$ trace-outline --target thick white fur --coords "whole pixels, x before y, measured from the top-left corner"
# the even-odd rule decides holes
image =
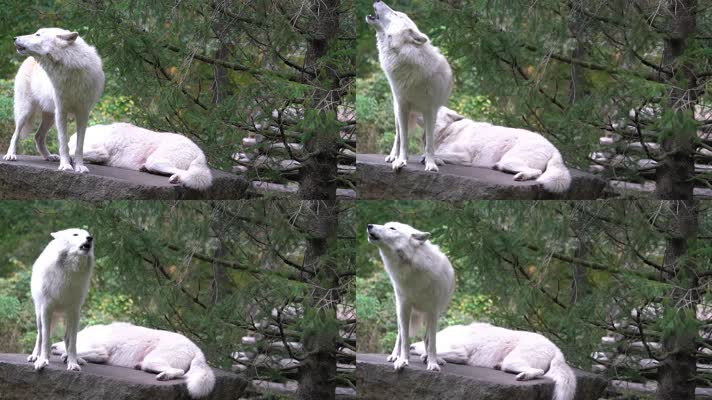
[[[430,234],[397,222],[390,222],[384,225],[368,225],[368,240],[377,246],[394,289],[397,309],[398,333],[394,350],[388,358],[388,362],[394,362],[395,370],[400,370],[409,364],[409,339],[424,321],[426,329],[425,340],[428,345],[427,353],[421,359],[427,363],[427,370],[439,371],[443,361],[437,357],[436,336],[438,319],[446,310],[454,290],[454,271],[447,257],[439,248],[428,240]]]
[[[87,134],[84,145],[84,158],[89,162],[135,170],[147,171],[153,173],[170,176],[169,181],[173,183],[183,183],[186,187],[202,190],[209,188],[212,184],[212,176],[205,155],[197,145],[186,137],[178,134],[165,132],[155,132],[126,123],[116,123],[109,125],[95,125],[87,129]],[[76,134],[70,138],[69,144],[70,154],[74,154],[76,143]]]
[[[398,170],[407,165],[408,147],[408,134],[410,129],[414,128],[414,122],[410,117],[412,111],[422,114],[425,122],[425,171],[438,171],[434,153],[434,133],[438,109],[447,103],[452,87],[452,71],[447,61],[437,48],[431,44],[428,37],[419,31],[416,25],[406,14],[393,10],[380,0],[373,4],[375,13],[366,18],[367,23],[375,27],[377,34],[377,42],[380,64],[387,77],[392,91],[396,126],[396,138],[390,154],[385,162],[392,162],[393,169]]]
[[[436,157],[446,163],[491,168],[515,174],[513,179],[520,181],[536,179],[548,191],[558,193],[567,191],[571,181],[571,176],[563,161],[560,153],[555,146],[540,134],[523,129],[509,128],[471,120],[446,107],[439,109],[435,133],[435,147]]]
[[[16,160],[16,144],[19,136],[26,133],[32,128],[34,116],[42,114],[42,121],[35,135],[35,143],[40,154],[47,160],[60,161],[59,170],[73,170],[80,173],[89,172],[83,163],[82,151],[83,141],[91,110],[100,97],[104,87],[104,76],[101,59],[94,47],[88,45],[77,33],[57,28],[41,28],[34,34],[15,38],[15,45],[20,55],[31,55],[22,64],[15,79],[14,96],[14,115],[16,126],[5,160]],[[70,114],[75,116],[79,140],[78,150],[72,166],[67,143],[67,119]],[[48,153],[45,142],[46,133],[55,122],[58,130],[59,156]]]
[[[171,380],[185,376],[189,393],[194,398],[205,397],[212,392],[215,382],[215,377],[202,352],[194,343],[184,336],[174,332],[152,329],[121,322],[115,322],[108,325],[95,325],[87,327],[79,332],[77,346],[78,355],[88,362],[99,363],[122,367],[139,369],[148,372],[157,373],[156,380]],[[61,341],[52,345],[52,353],[65,356],[65,346]]]
[[[500,369],[504,371],[517,374],[516,380],[530,380],[542,376],[552,379],[555,383],[554,400],[572,400],[576,392],[576,377],[566,362],[562,353],[558,347],[544,336],[532,332],[512,330],[498,327],[485,323],[473,323],[469,325],[459,325],[451,326],[437,333],[438,348],[437,355],[446,361],[459,364],[467,364],[473,366]],[[423,354],[425,350],[425,342],[416,342],[411,347],[413,354]]]
[[[32,353],[27,360],[33,362],[36,370],[43,369],[49,362],[51,330],[57,319],[63,315],[65,322],[65,332],[64,341],[68,350],[67,369],[79,371],[80,365],[85,361],[77,357],[76,347],[77,333],[79,329],[80,309],[87,295],[94,263],[93,246],[93,239],[87,231],[80,229],[68,229],[52,233],[53,240],[48,244],[33,265],[31,280],[31,292],[36,313],[37,335],[36,343]]]

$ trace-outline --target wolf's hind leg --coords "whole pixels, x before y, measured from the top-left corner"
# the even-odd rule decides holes
[[[148,355],[139,366],[141,370],[154,373],[157,373],[156,379],[162,381],[175,379],[184,376],[185,372],[184,370],[172,367],[168,362],[158,357],[152,357]]]
[[[43,111],[42,116],[41,123],[35,134],[35,144],[38,151],[46,161],[59,161],[59,156],[55,154],[51,154],[48,150],[46,144],[46,136],[49,130],[54,123],[55,118],[53,113],[44,113]]]
[[[531,168],[522,160],[511,158],[507,158],[505,155],[499,162],[495,164],[494,169],[514,174],[516,175],[512,178],[517,181],[523,181],[535,179],[542,175],[543,171],[535,168]]]
[[[517,374],[516,380],[530,380],[544,375],[545,371],[544,370],[532,367],[531,363],[511,355],[504,358],[501,368],[503,371]]]
[[[179,173],[186,171],[174,167],[170,161],[154,154],[148,157],[145,164],[143,169],[149,172],[162,175],[170,176]]]

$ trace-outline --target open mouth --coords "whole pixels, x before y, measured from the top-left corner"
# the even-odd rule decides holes
[[[16,49],[18,52],[22,52],[26,50],[26,47],[23,46],[18,44],[15,44]]]
[[[372,241],[376,241],[380,238],[371,232],[368,232],[368,239]]]
[[[373,14],[375,15],[367,15],[367,20],[371,22],[378,20],[379,20],[379,18],[378,14]]]
[[[79,248],[84,251],[89,251],[91,248],[91,243],[87,243],[89,242],[82,244]]]

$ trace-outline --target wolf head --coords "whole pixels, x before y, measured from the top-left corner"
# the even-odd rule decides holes
[[[39,57],[50,56],[55,52],[66,47],[74,44],[78,38],[78,33],[58,28],[41,28],[36,33],[29,35],[14,37],[14,43],[17,50],[18,54]]]
[[[446,129],[452,124],[459,121],[460,121],[466,118],[461,115],[454,110],[448,108],[442,105],[438,111],[437,115],[435,132],[435,136],[438,137],[441,132]],[[416,120],[417,124],[422,128],[424,128],[424,120],[422,114],[419,114]]]
[[[93,248],[93,238],[87,231],[82,229],[73,228],[55,232],[51,234],[55,242],[59,242],[66,250],[68,254],[87,255],[91,253]]]
[[[398,250],[422,244],[429,239],[430,233],[420,231],[408,225],[397,222],[390,222],[383,225],[379,225],[369,224],[367,227],[368,241],[383,249]]]
[[[395,11],[383,2],[379,0],[374,2],[374,14],[366,16],[366,21],[369,25],[373,26],[379,34],[384,34],[395,43],[402,44],[422,45],[429,41],[428,37],[419,31],[415,23],[404,13]]]

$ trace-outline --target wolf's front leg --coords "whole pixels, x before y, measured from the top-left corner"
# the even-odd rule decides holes
[[[426,343],[427,365],[426,370],[440,371],[439,364],[445,364],[444,360],[438,358],[437,355],[436,343],[437,327],[438,316],[434,313],[427,315],[426,326],[426,335],[427,339]]]
[[[42,337],[42,320],[41,315],[42,313],[41,308],[36,306],[35,308],[36,316],[37,335],[36,340],[35,346],[31,355],[27,357],[28,362],[35,362],[38,358],[40,353]]]
[[[398,318],[400,342],[400,353],[394,364],[395,371],[401,370],[409,364],[409,328],[411,313],[411,308],[410,304],[406,304],[400,303],[399,306]]]
[[[388,356],[387,359],[388,362],[395,362],[399,356],[400,354],[401,338],[400,329],[399,329],[393,351],[392,351],[391,355]]]
[[[77,131],[76,140],[76,145],[74,157],[74,171],[78,173],[86,173],[90,170],[84,165],[83,156],[83,151],[84,139],[87,126],[88,122],[88,115],[80,115],[80,113],[77,113],[76,118]]]
[[[77,357],[77,348],[76,350],[77,335],[79,328],[79,310],[75,311],[67,311],[65,322],[66,327],[65,338],[65,346],[67,350],[67,354],[66,361],[68,370],[80,371],[81,369],[80,364],[86,364],[84,360]]]
[[[49,364],[50,344],[50,332],[52,312],[46,307],[41,307],[41,327],[40,350],[39,355],[34,363],[35,370],[41,370]]]
[[[424,120],[425,140],[425,171],[429,171],[438,172],[438,168],[434,153],[434,134],[436,123],[437,113],[437,109],[433,110],[426,110],[423,115]]]
[[[398,131],[399,151],[396,158],[392,164],[392,168],[397,171],[401,169],[407,165],[408,149],[408,134],[409,128],[408,122],[410,114],[410,110],[406,106],[399,105],[397,109],[398,127]]]
[[[58,133],[58,139],[60,158],[60,164],[57,170],[64,171],[73,171],[73,169],[69,153],[67,135],[67,113],[57,107],[55,114],[55,120]],[[56,99],[54,103],[59,104]]]
[[[390,154],[386,157],[385,162],[389,163],[393,162],[398,156],[399,152],[400,132],[400,127],[399,127],[397,106],[394,101],[395,127],[395,136],[392,148]]]

